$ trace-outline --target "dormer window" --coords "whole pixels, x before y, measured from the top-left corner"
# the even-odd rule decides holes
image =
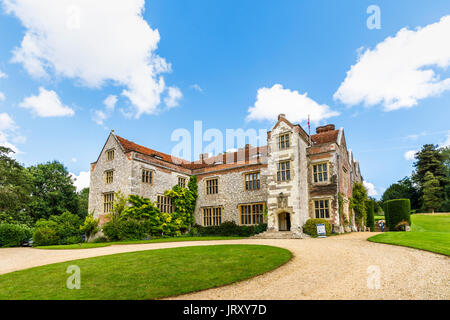
[[[278,140],[278,145],[280,150],[286,149],[290,147],[290,142],[289,133],[285,133],[287,134],[283,134],[279,135]]]
[[[111,161],[114,160],[114,150],[108,150],[106,153],[106,157],[107,161]]]

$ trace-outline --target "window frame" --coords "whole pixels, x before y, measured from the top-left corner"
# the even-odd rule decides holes
[[[144,184],[151,185],[153,184],[154,176],[153,178],[154,172],[155,171],[150,169],[143,167],[141,169],[141,183]],[[150,180],[148,181],[144,181],[144,176],[144,172],[148,172],[149,173],[147,177],[146,175],[145,178],[147,178]]]
[[[162,194],[158,194],[157,196],[156,203],[157,208],[163,213],[171,214],[174,212],[174,208],[173,199],[170,197],[166,196]],[[162,202],[159,200],[163,200]],[[165,210],[168,209],[168,211]]]
[[[178,176],[178,186],[182,188],[187,188],[187,178],[182,176]],[[179,183],[182,181],[183,181],[183,183]]]
[[[115,158],[115,149],[113,148],[114,149],[109,149],[105,151],[106,157],[106,161],[109,162],[113,161]],[[109,156],[112,154],[112,157]]]
[[[291,145],[290,133],[288,132],[286,133],[282,133],[278,135],[278,150],[284,150],[289,149]]]
[[[330,175],[330,168],[329,161],[324,161],[322,162],[313,163],[312,166],[312,175],[313,183],[316,184],[322,184],[329,183]],[[319,176],[321,176],[322,177],[322,181],[320,181]],[[325,165],[326,170],[323,170],[323,169]],[[321,171],[319,171],[319,170],[319,165],[321,169]],[[327,176],[325,180],[324,176]]]
[[[247,191],[257,191],[261,189],[261,171],[257,171],[247,172],[243,173],[244,185],[244,190]],[[251,179],[255,177],[256,175],[256,179]],[[252,188],[249,187],[252,186]]]
[[[109,184],[107,185],[114,183],[114,169],[109,169],[111,170],[105,170],[104,173],[104,178],[105,184]],[[109,178],[108,174],[112,174],[111,175]]]
[[[214,195],[219,193],[219,178],[217,177],[213,178],[210,178],[205,180],[205,191],[206,195]],[[209,182],[215,181],[215,180],[217,181],[215,185],[209,186],[208,185]],[[214,191],[216,192],[211,192]]]
[[[279,182],[286,182],[291,181],[292,178],[291,173],[291,160],[284,160],[277,162],[277,166],[276,181]],[[284,166],[284,171],[282,168],[283,164]],[[281,179],[284,175],[285,179]]]
[[[326,219],[328,220],[332,218],[331,215],[331,199],[329,198],[321,198],[319,199],[313,199],[314,213],[314,218],[317,219]],[[317,207],[317,204],[319,204],[319,207]],[[322,210],[323,212],[323,218],[322,215]],[[328,216],[327,218],[327,214],[328,212]]]
[[[115,192],[104,192],[106,193],[102,193],[103,202],[103,206],[102,210],[103,214],[109,214],[112,212],[113,208],[114,200],[115,196]],[[111,197],[108,199],[107,199],[107,197]],[[106,200],[110,200],[108,201]]]
[[[222,218],[223,208],[222,206],[218,206],[216,207],[203,207],[202,210],[202,225],[206,227],[211,226],[219,226],[222,222]],[[208,213],[207,215],[204,213]]]
[[[264,222],[264,212],[266,207],[266,203],[262,202],[258,202],[256,203],[250,203],[242,204],[238,205],[239,217],[239,221],[240,225],[247,226],[252,226],[257,225]]]

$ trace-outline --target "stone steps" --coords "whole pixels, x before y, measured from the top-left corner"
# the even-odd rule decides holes
[[[267,231],[256,235],[250,238],[259,239],[300,239],[307,238],[310,236],[303,234],[296,233],[289,231]]]

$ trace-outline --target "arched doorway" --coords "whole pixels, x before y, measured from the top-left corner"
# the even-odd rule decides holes
[[[290,214],[286,212],[283,212],[278,215],[279,223],[279,231],[290,231],[291,229],[291,223]]]

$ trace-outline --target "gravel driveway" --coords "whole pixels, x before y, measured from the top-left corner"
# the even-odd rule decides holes
[[[176,247],[221,244],[261,244],[277,246],[290,250],[295,256],[289,263],[269,273],[232,285],[177,297],[175,299],[332,299],[450,299],[450,258],[448,257],[419,250],[368,242],[367,238],[374,234],[368,233],[354,233],[323,239],[283,240],[252,239],[217,241],[161,243],[154,244],[122,245],[91,249],[71,250],[44,250],[25,248],[0,249],[0,274],[47,264],[118,253]],[[378,273],[380,282],[375,279]]]

